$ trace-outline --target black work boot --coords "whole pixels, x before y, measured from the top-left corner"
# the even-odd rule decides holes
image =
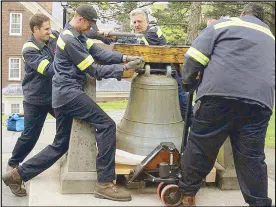
[[[126,190],[119,188],[112,182],[102,183],[96,182],[95,190],[94,192],[94,196],[97,198],[102,198],[117,201],[129,201],[131,200],[131,196]]]
[[[9,186],[9,187],[14,195],[21,197],[25,196],[27,195],[26,190],[24,186],[22,186],[23,183],[21,178],[18,172],[17,168],[15,168],[5,173],[2,177],[2,179],[7,186]]]

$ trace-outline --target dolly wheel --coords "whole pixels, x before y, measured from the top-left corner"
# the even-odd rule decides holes
[[[170,185],[165,186],[162,191],[161,194],[161,199],[163,203],[167,206],[179,206],[181,204],[182,200],[182,195],[180,191],[178,186],[173,184],[168,184]]]
[[[157,193],[160,199],[161,199],[161,193],[163,189],[166,185],[164,182],[163,182],[159,183],[159,184],[157,188]]]

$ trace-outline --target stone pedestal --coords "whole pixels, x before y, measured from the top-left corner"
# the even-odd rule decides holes
[[[96,180],[97,180],[96,163],[97,150],[94,129],[91,125],[78,119],[74,119],[73,121],[70,140],[69,149],[67,154],[62,162],[61,167],[61,174],[60,178],[61,184],[61,193],[65,194],[74,193],[93,193]],[[85,86],[85,91],[87,95],[96,101],[96,80],[87,75],[87,80]]]
[[[217,175],[216,182],[218,186],[221,190],[235,190],[240,189],[237,178],[236,171],[234,165],[233,154],[231,145],[230,138],[228,137],[225,142],[222,146],[219,152],[216,165],[217,171]]]

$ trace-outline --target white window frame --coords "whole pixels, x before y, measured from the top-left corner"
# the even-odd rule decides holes
[[[12,36],[22,36],[22,13],[16,13],[12,12],[11,14],[10,12],[9,27],[9,35]],[[11,29],[12,21],[12,15],[14,14],[19,14],[20,16],[20,33],[12,33]]]
[[[8,65],[9,69],[9,76],[8,74],[9,80],[16,80],[20,81],[21,79],[21,58],[15,57],[9,57],[9,67]],[[19,77],[18,78],[10,77],[11,71],[11,59],[18,59],[19,61]]]
[[[11,114],[14,113],[20,113],[20,104],[11,104]],[[13,105],[18,105],[18,112],[13,112]],[[16,109],[17,109],[17,108],[16,107]]]

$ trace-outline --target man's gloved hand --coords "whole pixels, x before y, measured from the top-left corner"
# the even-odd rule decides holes
[[[139,57],[138,56],[135,60],[131,61],[124,65],[124,69],[126,70],[133,69],[136,71],[140,69],[144,68],[144,66],[145,62],[143,58]]]
[[[128,62],[133,61],[142,57],[137,56],[133,56],[123,55],[123,62]]]
[[[189,92],[193,87],[195,85],[191,84],[185,83],[182,79],[182,87],[185,92]]]

